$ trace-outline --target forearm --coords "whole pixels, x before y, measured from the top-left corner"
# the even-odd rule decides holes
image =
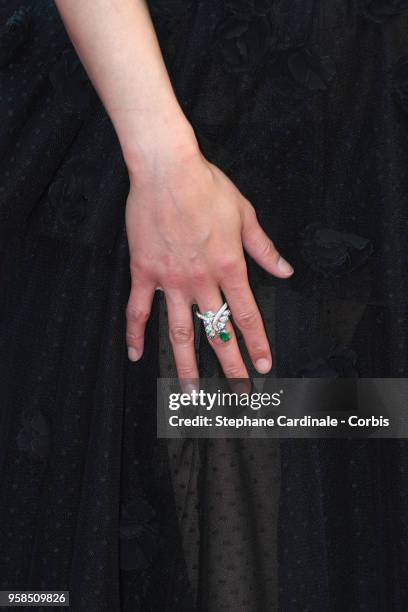
[[[194,134],[175,96],[166,68],[148,9],[144,0],[55,0],[56,4],[69,35],[83,64],[115,127],[128,168],[132,171],[137,167],[154,162],[157,155],[167,154],[172,155],[176,150],[183,151],[195,146]]]

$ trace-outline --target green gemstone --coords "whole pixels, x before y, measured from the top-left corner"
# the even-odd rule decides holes
[[[231,338],[230,333],[228,332],[222,331],[219,335],[220,339],[224,342],[228,342]]]

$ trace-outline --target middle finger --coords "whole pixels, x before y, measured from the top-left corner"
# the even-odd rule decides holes
[[[249,378],[248,372],[242,358],[233,328],[230,322],[226,325],[226,330],[230,335],[230,340],[224,343],[218,335],[213,339],[209,339],[210,344],[215,352],[225,374],[227,378]],[[204,288],[196,293],[195,299],[201,314],[210,311],[216,313],[222,305],[223,301],[220,291],[216,286]]]

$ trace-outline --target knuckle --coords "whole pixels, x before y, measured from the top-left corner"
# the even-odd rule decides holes
[[[268,258],[276,254],[276,250],[271,240],[269,239],[264,239],[259,246],[260,255],[265,258],[268,257]]]
[[[270,352],[268,346],[266,338],[265,340],[266,340],[264,344],[254,343],[249,342],[249,346],[248,348],[250,349],[251,355],[255,360],[262,358],[270,358]]]
[[[151,313],[147,310],[134,305],[128,305],[126,312],[127,320],[131,323],[137,325],[142,325],[146,323]]]
[[[251,215],[256,218],[257,214],[256,215],[256,210],[252,203],[248,200],[246,198],[246,203],[248,214]]]
[[[185,275],[173,270],[172,270],[165,273],[166,285],[169,287],[174,288],[178,288],[182,287],[185,283]]]
[[[271,243],[270,239],[265,239],[261,242],[260,247],[261,253],[266,256],[271,254],[272,250],[272,241]]]
[[[177,345],[182,345],[191,344],[193,341],[194,332],[192,327],[179,325],[171,326],[169,332],[171,343]]]
[[[234,320],[235,320],[239,327],[246,328],[254,326],[258,321],[258,312],[251,310],[253,311],[245,311],[241,312],[234,316]]]
[[[242,266],[241,258],[237,257],[225,257],[220,260],[219,267],[222,274],[226,275],[240,273]]]
[[[203,267],[198,267],[200,268],[195,268],[193,275],[193,281],[196,285],[201,286],[205,285],[207,284],[209,280],[209,276],[208,271],[207,269]]]
[[[150,265],[145,261],[141,260],[137,260],[133,258],[130,262],[130,270],[132,277],[143,277],[148,276],[151,272]]]
[[[195,368],[191,365],[177,365],[177,370],[179,378],[189,379],[193,378],[197,375],[196,374]]]
[[[128,331],[126,333],[126,341],[128,346],[135,346],[139,344],[143,338],[144,337],[140,334],[136,334],[132,332]]]
[[[224,366],[224,372],[227,378],[241,378],[243,375],[243,371],[242,366],[241,368],[239,364],[231,363],[233,364],[228,364]]]

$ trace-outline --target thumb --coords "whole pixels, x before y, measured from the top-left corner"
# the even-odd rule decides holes
[[[292,267],[280,254],[275,247],[272,241],[264,231],[258,222],[255,210],[253,206],[250,204],[245,206],[243,215],[242,238],[243,246],[248,253],[260,266],[273,275],[280,278],[286,278],[292,275],[294,271]]]

